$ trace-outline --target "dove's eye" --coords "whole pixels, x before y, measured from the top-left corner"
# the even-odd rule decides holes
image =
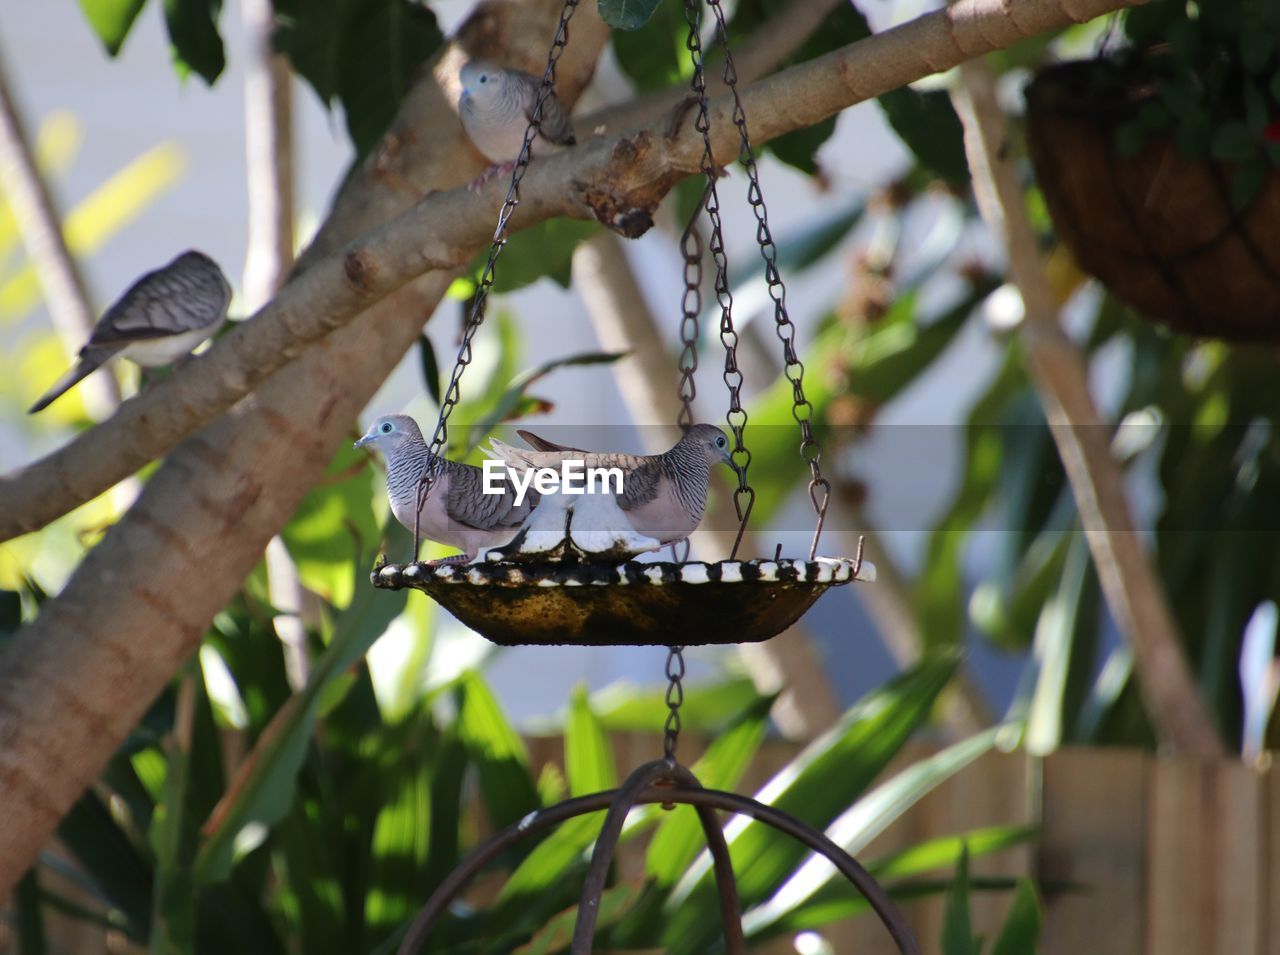
[[[479,78],[479,83],[483,84],[487,83],[487,75],[481,75]]]
[[[727,446],[727,439],[723,435],[716,437],[715,442],[716,446],[723,449]]]
[[[383,434],[390,434],[395,429],[391,422],[383,423],[380,429]]]

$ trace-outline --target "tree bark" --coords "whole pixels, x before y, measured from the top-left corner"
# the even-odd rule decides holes
[[[163,394],[170,407],[135,398],[104,426],[139,464],[199,427],[155,473],[135,506],[85,559],[63,592],[0,651],[0,894],[8,892],[84,786],[94,778],[148,705],[196,646],[209,620],[224,605],[313,484],[365,403],[419,334],[458,266],[492,227],[499,199],[494,188],[477,197],[458,191],[428,198],[344,255],[333,254],[358,233],[399,214],[426,190],[457,186],[482,165],[453,118],[449,89],[464,49],[483,55],[505,50],[542,62],[560,0],[530,0],[529,5],[489,4],[472,18],[407,100],[396,126],[348,184],[298,274],[259,318],[226,337]],[[1121,0],[1030,0],[1010,6],[997,0],[965,0],[955,6],[785,72],[744,92],[744,104],[760,139],[819,120],[852,103],[1036,33],[1115,10]],[[673,139],[649,129],[613,140],[593,140],[530,167],[521,222],[564,212],[605,219],[654,205],[680,176],[697,172],[696,135],[688,121]],[[561,68],[561,97],[571,104],[588,78],[606,35],[592,5],[582,5]],[[726,162],[737,152],[736,134],[720,101],[713,118],[716,154]],[[7,529],[12,529],[14,507],[37,506],[40,495],[20,499],[11,480],[4,488]],[[112,429],[133,405],[147,410],[132,415],[134,431]],[[200,394],[203,406],[185,409],[179,400]],[[261,382],[253,393],[211,423],[207,422]],[[382,241],[385,255],[369,255],[370,241]],[[254,343],[281,353],[255,353]]]

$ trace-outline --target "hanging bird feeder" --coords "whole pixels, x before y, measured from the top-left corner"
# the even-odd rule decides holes
[[[695,806],[706,840],[719,899],[726,955],[745,955],[746,941],[732,860],[717,811],[745,815],[786,834],[829,860],[865,897],[902,955],[919,955],[920,950],[896,907],[875,880],[840,846],[799,819],[750,798],[706,788],[676,758],[685,669],[682,649],[691,644],[761,641],[787,629],[830,586],[875,578],[859,552],[855,558],[819,558],[816,553],[831,489],[820,469],[821,448],[811,430],[812,407],[803,394],[803,367],[794,351],[794,329],[789,318],[734,72],[720,0],[708,0],[725,58],[725,83],[733,93],[745,167],[788,377],[795,395],[793,411],[801,433],[801,455],[808,466],[816,524],[807,560],[737,560],[737,555],[756,494],[747,481],[746,414],[740,403],[741,387],[711,144],[701,45],[702,2],[684,0],[698,109],[696,127],[703,136],[706,189],[701,207],[709,217],[730,409],[726,419],[733,433],[738,533],[729,560],[717,562],[623,563],[573,533],[571,506],[541,522],[539,546],[528,549],[529,525],[492,560],[470,564],[381,564],[371,574],[377,588],[420,588],[482,635],[501,644],[667,645],[667,710],[662,759],[639,766],[619,789],[578,797],[534,812],[490,838],[441,882],[407,931],[399,955],[417,955],[455,899],[477,875],[526,836],[594,811],[607,810],[580,893],[570,955],[591,954],[601,901],[623,825],[631,808],[646,803]],[[457,402],[459,378],[471,357],[471,341],[482,320],[496,260],[505,242],[507,221],[519,200],[519,186],[568,35],[568,23],[580,0],[566,0],[537,99],[435,431],[418,501],[424,500],[432,468],[445,443],[448,418]],[[694,218],[682,238],[686,279],[681,335],[679,425],[692,426],[702,255]],[[558,542],[554,538],[563,519],[564,535]]]
[[[701,13],[688,10],[695,124],[704,141],[701,168],[706,181],[704,195],[681,240],[685,271],[678,391],[682,407],[677,423],[686,430],[693,425],[703,254],[698,224],[704,213],[709,226],[709,248],[715,267],[715,293],[721,316],[719,332],[725,352],[723,377],[730,397],[726,420],[733,437],[732,459],[738,482],[732,498],[740,527],[727,562],[619,563],[626,551],[585,545],[572,527],[573,505],[549,522],[559,539],[548,544],[544,530],[536,553],[522,546],[527,535],[472,565],[383,564],[370,577],[375,588],[423,590],[472,629],[498,644],[658,645],[754,642],[768,639],[789,627],[831,586],[874,579],[874,569],[860,558],[823,558],[816,553],[832,489],[821,471],[822,448],[812,430],[813,408],[803,389],[804,366],[797,355],[777,259],[720,8],[714,2],[719,40],[725,51],[725,82],[734,97],[734,121],[740,133],[740,157],[749,180],[748,198],[757,221],[757,237],[774,308],[775,330],[782,345],[784,372],[793,387],[793,412],[800,434],[800,455],[809,469],[809,492],[817,520],[807,560],[738,560],[737,555],[756,495],[747,478],[751,455],[744,438],[748,415],[740,403],[743,376],[737,365],[737,344],[724,243],[700,37],[696,33]],[[555,65],[567,41],[567,28],[557,34],[502,210],[430,445],[430,461],[438,460],[447,439],[448,420],[458,402],[461,377],[472,358],[472,339],[482,323],[498,257],[505,245],[508,222],[519,202],[519,189],[555,78]],[[425,501],[433,468],[425,468],[418,499]]]
[[[386,564],[373,571],[374,585],[386,589],[417,588],[427,593],[462,622],[500,645],[672,645],[721,644],[764,641],[790,627],[829,587],[850,582],[860,572],[856,560],[820,558],[814,561],[792,560],[626,563],[620,565],[479,563],[471,565]],[[859,579],[867,580],[866,564]]]

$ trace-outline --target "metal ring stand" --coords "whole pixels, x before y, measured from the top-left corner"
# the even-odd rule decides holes
[[[532,813],[494,835],[477,849],[442,882],[416,917],[398,951],[398,955],[417,955],[453,899],[490,863],[523,838],[587,813],[608,810],[596,844],[581,892],[570,955],[590,955],[601,896],[625,818],[635,804],[690,805],[697,810],[712,859],[723,922],[727,955],[745,955],[745,946],[738,895],[727,845],[715,813],[716,809],[750,817],[788,835],[829,860],[867,899],[902,955],[920,955],[920,949],[898,909],[871,875],[847,852],[821,832],[789,814],[748,797],[702,787],[690,771],[673,760],[662,759],[643,764],[617,789],[574,798]]]

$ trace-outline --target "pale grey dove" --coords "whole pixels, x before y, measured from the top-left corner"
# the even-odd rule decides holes
[[[93,371],[113,358],[126,358],[145,368],[168,365],[188,355],[193,349],[216,332],[226,319],[232,291],[218,264],[202,253],[191,249],[164,266],[139,278],[96,324],[86,345],[80,350],[77,365],[46,392],[28,411],[33,414],[43,409]]]
[[[465,64],[460,73],[462,92],[459,103],[459,116],[464,129],[474,144],[494,165],[471,184],[475,189],[503,169],[509,170],[518,159],[539,93],[542,81],[523,71],[504,68],[485,60],[476,60]],[[536,141],[544,148],[573,145],[576,141],[567,111],[552,91],[543,104],[540,134]]]
[[[713,425],[699,424],[690,428],[675,446],[659,455],[643,456],[606,452],[589,452],[556,444],[522,429],[517,432],[534,450],[515,448],[496,440],[490,441],[494,451],[510,468],[554,468],[558,470],[563,461],[583,461],[585,468],[618,468],[623,472],[622,492],[616,495],[619,508],[624,512],[635,533],[657,540],[663,545],[686,539],[700,523],[705,509],[711,467],[722,462],[733,466],[729,442],[723,431]]]
[[[463,553],[434,563],[462,563],[471,561],[484,550],[509,543],[538,502],[538,494],[531,489],[518,505],[515,492],[508,480],[501,481],[501,493],[486,493],[483,472],[479,467],[440,458],[437,462],[438,471],[420,511],[417,504],[419,483],[431,456],[416,421],[405,415],[389,415],[378,418],[354,446],[377,448],[386,460],[388,496],[393,514],[409,531],[414,531],[416,514],[420,534],[428,539],[459,548]]]

